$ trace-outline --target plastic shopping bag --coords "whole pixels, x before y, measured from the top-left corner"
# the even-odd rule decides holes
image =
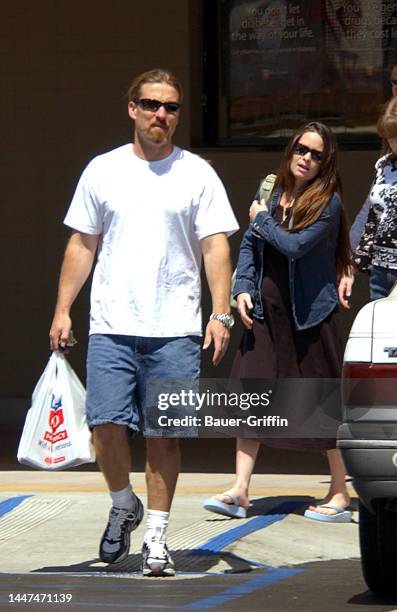
[[[48,363],[33,392],[31,406],[27,414],[18,450],[17,458],[20,463],[28,465],[38,469],[51,470],[59,470],[95,461],[94,449],[91,443],[91,434],[86,422],[85,409],[85,390],[82,384],[62,353],[56,351],[52,353]]]

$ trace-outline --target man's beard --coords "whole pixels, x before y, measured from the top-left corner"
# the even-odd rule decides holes
[[[147,130],[146,134],[149,140],[155,144],[161,144],[167,142],[167,137],[168,131],[166,128],[165,130],[156,126],[152,126]]]

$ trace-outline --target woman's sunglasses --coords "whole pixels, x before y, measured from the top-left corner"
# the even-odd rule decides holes
[[[154,99],[142,99],[134,99],[135,104],[139,105],[143,110],[153,112],[157,112],[162,105],[168,114],[175,114],[179,110],[181,105],[177,102],[162,102],[158,100]]]
[[[303,144],[299,143],[297,143],[294,147],[294,152],[298,155],[302,157],[306,155],[308,153],[310,153],[312,159],[318,162],[321,162],[323,158],[323,153],[315,149],[312,149]]]

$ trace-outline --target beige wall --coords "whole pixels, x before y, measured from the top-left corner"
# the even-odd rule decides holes
[[[123,95],[133,77],[141,71],[159,65],[168,67],[178,74],[186,89],[186,101],[177,137],[178,144],[189,147],[192,141],[197,142],[200,126],[200,0],[153,0],[149,3],[119,0],[2,0],[0,11],[0,53],[2,84],[0,96],[2,221],[0,228],[3,252],[2,297],[0,302],[1,342],[0,397],[28,396],[48,357],[48,333],[55,297],[58,272],[67,234],[61,221],[82,168],[93,155],[128,141],[131,131]],[[247,206],[260,177],[278,166],[279,153],[266,153],[252,150],[230,151],[199,149],[198,153],[211,160],[223,179],[242,225],[246,224]],[[376,152],[344,152],[341,157],[341,169],[345,184],[346,202],[352,216],[365,197]],[[77,301],[74,311],[74,329],[81,342],[72,357],[72,362],[82,376],[87,326],[87,289]],[[227,375],[232,351],[218,374]],[[240,235],[232,239],[233,253],[237,250]],[[364,300],[365,283],[363,280],[358,301]],[[233,343],[235,347],[239,333],[237,329]],[[209,371],[205,357],[204,372]],[[345,318],[345,328],[351,318]]]

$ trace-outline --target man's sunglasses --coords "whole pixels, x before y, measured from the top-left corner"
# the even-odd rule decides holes
[[[308,153],[310,153],[312,159],[318,162],[321,162],[323,158],[322,152],[319,151],[315,149],[312,149],[303,144],[299,143],[297,143],[294,147],[294,152],[298,155],[302,157],[306,155]]]
[[[397,79],[392,79],[394,78],[390,79],[390,82],[392,86],[396,87],[397,85]]]
[[[153,112],[157,112],[162,105],[166,112],[170,114],[175,114],[179,110],[181,105],[177,102],[162,102],[158,100],[154,99],[149,99],[143,98],[145,99],[134,99],[135,104],[139,105],[143,110]]]

